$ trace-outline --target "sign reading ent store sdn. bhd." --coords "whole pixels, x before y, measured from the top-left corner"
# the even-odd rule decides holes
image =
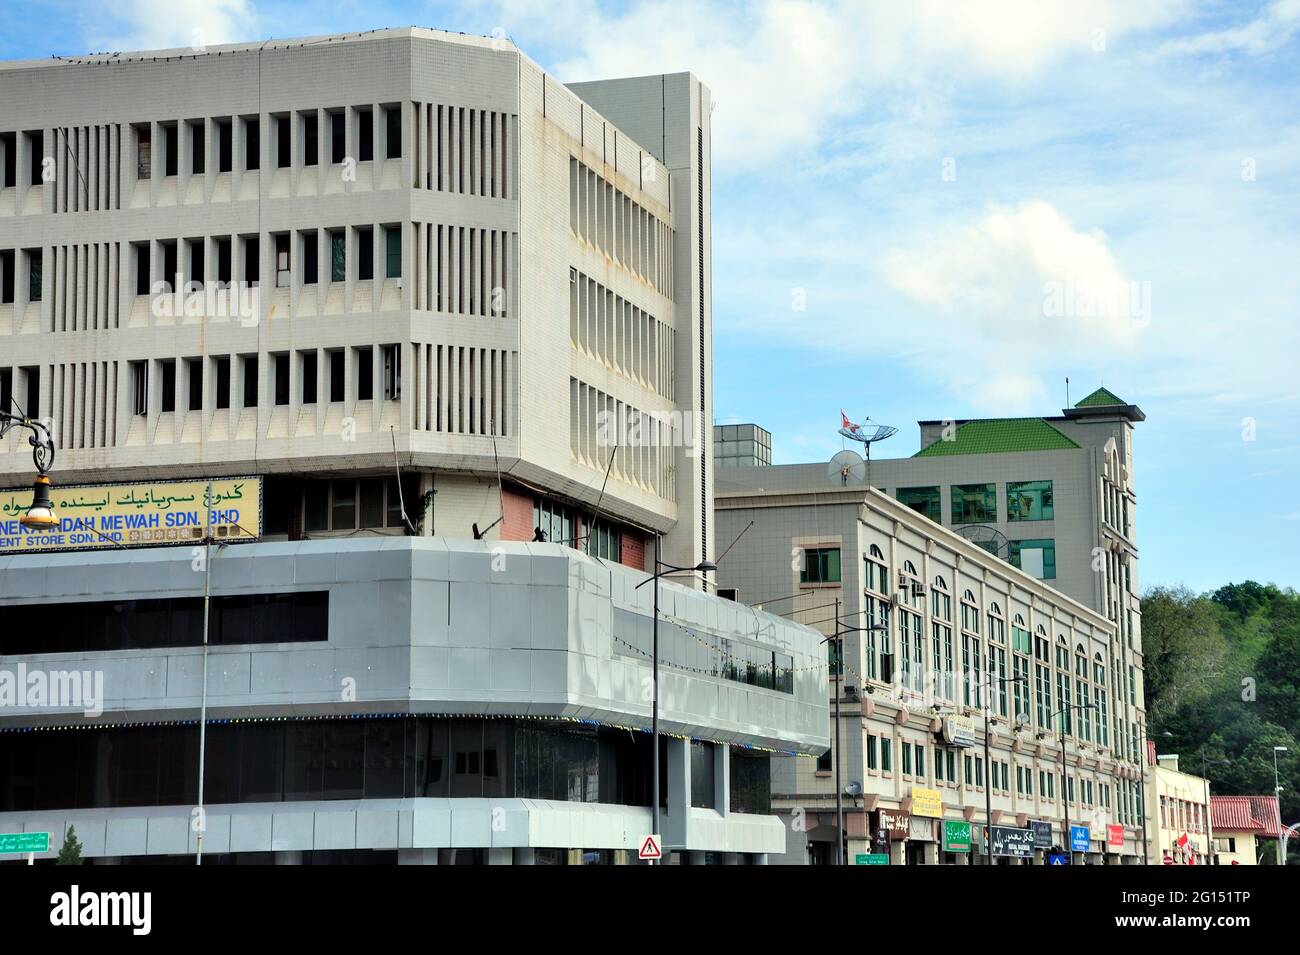
[[[53,486],[50,497],[60,526],[34,532],[21,526],[20,519],[31,503],[32,487],[0,490],[0,556],[21,553],[185,544],[202,541],[210,525],[213,539],[220,541],[252,541],[262,534],[262,481],[257,476],[187,481],[166,481],[109,485]]]

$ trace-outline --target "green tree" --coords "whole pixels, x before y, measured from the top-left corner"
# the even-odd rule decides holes
[[[75,826],[69,826],[64,841],[57,858],[56,864],[63,865],[83,865],[82,851],[83,847],[77,837],[75,831]]]
[[[1156,726],[1173,717],[1183,706],[1201,696],[1221,677],[1230,652],[1220,628],[1218,612],[1211,601],[1183,587],[1171,588],[1157,587],[1144,594],[1142,606],[1142,641],[1148,721]]]

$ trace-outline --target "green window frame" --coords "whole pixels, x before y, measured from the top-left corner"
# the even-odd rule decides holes
[[[892,739],[885,737],[881,737],[880,742],[881,772],[892,772]]]
[[[1014,567],[1022,568],[1021,560],[1022,550],[1041,549],[1043,553],[1043,574],[1041,579],[1048,580],[1056,578],[1055,539],[1046,538],[1040,539],[1013,540],[1008,542],[1008,560]]]
[[[803,565],[800,572],[800,583],[837,583],[841,581],[841,548],[805,548]]]
[[[941,523],[942,519],[941,510],[941,495],[939,486],[924,486],[920,487],[898,488],[897,498],[900,502],[937,523]]]
[[[951,521],[952,525],[997,522],[997,503],[996,484],[987,484],[953,485],[950,490],[951,506]]]
[[[1053,520],[1053,484],[1051,480],[1037,480],[1021,482],[1008,482],[1006,486],[1007,514],[1007,521],[1024,521]]]

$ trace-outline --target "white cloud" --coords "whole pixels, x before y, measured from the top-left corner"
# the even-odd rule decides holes
[[[253,0],[130,0],[126,3],[101,7],[99,15],[112,18],[108,23],[91,22],[83,31],[94,50],[122,52],[177,48],[194,48],[255,39],[257,31],[257,19]]]
[[[1161,52],[1176,54],[1200,54],[1240,52],[1256,55],[1266,54],[1280,48],[1300,31],[1300,0],[1276,0],[1261,15],[1244,26],[1206,33],[1194,37],[1172,41],[1162,47]]]
[[[958,337],[1021,356],[1068,348],[1076,351],[1131,350],[1148,315],[1130,306],[1133,284],[1119,267],[1101,230],[1079,231],[1049,202],[1030,201],[1014,207],[994,206],[976,223],[951,228],[919,249],[891,248],[879,264],[886,282],[921,306]],[[1028,390],[1028,377],[1015,390]]]
[[[751,6],[712,0],[646,0],[612,15],[587,2],[549,4],[544,12],[519,2],[500,3],[496,11],[508,32],[543,40],[561,51],[554,72],[565,82],[690,70],[711,88],[714,98],[714,156],[719,163],[759,165],[796,151],[813,151],[840,122],[881,97],[895,98],[902,89],[927,98],[954,77],[966,81],[988,78],[1019,84],[1070,55],[1094,55],[1099,36],[1106,48],[1128,33],[1164,23],[1185,6],[1183,0],[1153,0],[1139,4],[1115,0],[972,0],[957,5],[946,0],[836,0],[825,4],[800,0],[764,0]]]

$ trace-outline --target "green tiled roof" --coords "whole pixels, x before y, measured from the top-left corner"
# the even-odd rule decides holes
[[[1041,418],[1020,418],[1016,419],[989,419],[968,421],[957,426],[952,440],[941,439],[922,449],[914,457],[930,456],[1022,452],[1073,449],[1080,447],[1076,442]]]
[[[1111,405],[1126,405],[1127,403],[1103,387],[1096,390],[1076,403],[1075,408]]]

